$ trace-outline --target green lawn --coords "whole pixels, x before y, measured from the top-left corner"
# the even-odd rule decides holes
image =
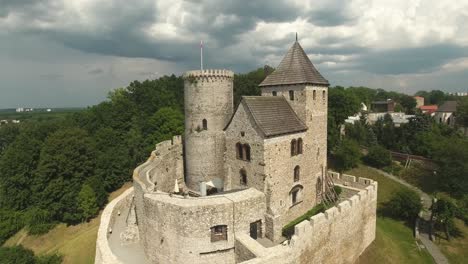
[[[377,219],[376,240],[369,246],[361,256],[357,264],[392,263],[434,263],[432,258],[425,249],[419,249],[413,236],[412,229],[402,222],[389,218],[379,217]],[[378,181],[378,202],[379,206],[390,199],[393,193],[406,187],[388,178],[365,166],[362,165],[345,173],[360,177],[369,178]]]
[[[46,234],[38,236],[33,236],[27,235],[26,231],[22,230],[5,242],[4,246],[21,245],[32,250],[38,255],[48,253],[58,253],[63,256],[63,263],[68,264],[90,264],[94,263],[95,252],[97,233],[100,220],[100,216],[97,217],[89,222],[73,226],[67,226],[64,224],[60,224]],[[129,182],[121,188],[110,195],[108,200],[112,200],[122,193],[127,189],[132,186]]]
[[[360,257],[356,264],[392,263],[398,264],[403,263],[435,263],[427,251],[423,249],[419,249],[413,237],[412,230],[403,223],[389,218],[378,217],[377,222],[376,239],[366,250]]]
[[[456,236],[452,237],[450,242],[445,239],[445,235],[441,231],[436,235],[440,236],[436,239],[436,243],[439,247],[445,256],[447,257],[451,264],[458,264],[467,263],[468,257],[468,227],[461,220],[455,219],[455,225],[460,233]]]

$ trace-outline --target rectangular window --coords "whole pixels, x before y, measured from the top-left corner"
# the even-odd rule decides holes
[[[294,92],[295,91],[291,90],[289,92],[289,98],[292,102],[294,99]]]
[[[217,225],[219,226],[215,226],[211,227],[211,242],[221,241],[223,240],[227,240],[227,225]]]

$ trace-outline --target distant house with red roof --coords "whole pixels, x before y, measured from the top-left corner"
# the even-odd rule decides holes
[[[437,111],[438,110],[438,106],[436,105],[422,105],[424,106],[420,106],[419,108],[422,112],[423,113],[431,115]]]

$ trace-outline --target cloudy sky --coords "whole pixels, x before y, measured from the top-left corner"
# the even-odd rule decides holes
[[[0,108],[23,106],[43,107],[84,106],[95,104],[105,99],[109,90],[125,86],[132,80],[142,80],[172,73],[178,74],[199,67],[199,41],[204,40],[205,68],[225,68],[240,72],[246,72],[266,64],[276,66],[293,42],[296,31],[299,35],[299,41],[313,62],[332,85],[361,85],[413,93],[418,90],[440,89],[446,91],[466,91],[468,87],[468,0],[447,1],[429,0],[288,0],[239,0],[233,1],[207,0],[12,0],[0,0]]]

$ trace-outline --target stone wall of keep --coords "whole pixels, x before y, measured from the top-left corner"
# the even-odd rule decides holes
[[[124,208],[129,207],[133,198],[134,190],[135,189],[131,188],[109,203],[105,208],[101,216],[100,224],[97,237],[96,244],[96,249],[95,264],[123,264],[114,254],[109,246],[108,242],[108,238],[109,232],[113,225],[117,216],[118,212]]]
[[[245,169],[247,176],[247,187],[253,187],[260,191],[264,192],[264,182],[265,178],[264,169],[265,165],[264,158],[263,138],[260,137],[260,133],[255,123],[251,120],[251,116],[247,114],[245,104],[240,104],[235,115],[231,121],[225,133],[226,137],[225,170],[225,189],[228,190],[232,189],[245,188],[241,183],[240,170]],[[238,159],[236,153],[236,143],[249,144],[251,151],[251,160],[249,161]]]
[[[264,223],[265,205],[265,195],[252,187],[248,189],[221,194],[202,197],[186,197],[159,192],[144,194],[143,201],[144,211],[137,218],[145,224],[140,226],[140,238],[142,239],[146,256],[153,263],[235,263],[235,234],[243,233],[248,234],[250,230],[250,223],[260,220]],[[227,225],[227,240],[211,242],[211,228],[218,225]]]
[[[354,263],[362,253],[371,243],[375,239],[376,221],[377,191],[377,182],[367,179],[356,179],[356,183],[367,181],[371,182],[357,194],[342,202],[337,206],[329,209],[324,213],[318,214],[298,224],[295,228],[295,232],[288,245],[280,245],[259,251],[257,247],[251,250],[251,252],[256,252],[256,258],[241,262],[247,264],[261,264],[259,263],[280,264],[311,263]]]

